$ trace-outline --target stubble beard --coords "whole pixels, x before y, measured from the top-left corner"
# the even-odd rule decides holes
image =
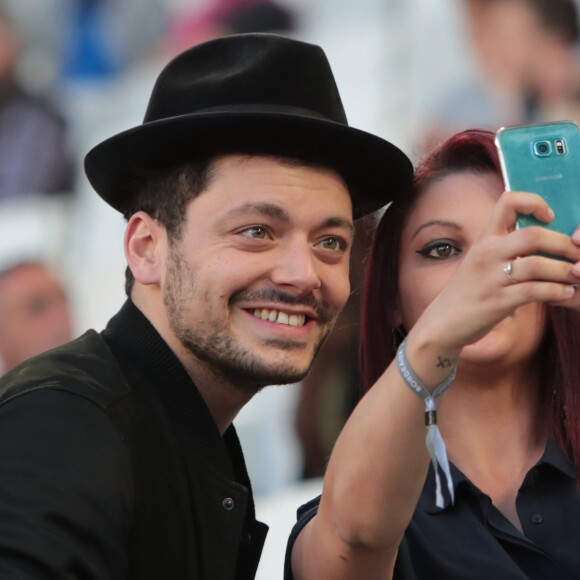
[[[196,295],[195,273],[176,247],[172,244],[168,263],[167,278],[163,298],[170,326],[175,335],[184,347],[214,375],[220,377],[226,383],[253,394],[266,386],[295,383],[301,381],[308,373],[316,355],[333,326],[336,316],[326,313],[325,317],[328,321],[326,328],[313,348],[312,356],[306,368],[298,368],[290,362],[266,363],[258,356],[244,346],[222,326],[211,319],[211,311],[206,312],[207,316],[202,332],[188,323],[191,298]],[[263,342],[266,348],[274,347],[286,352],[303,347],[290,340],[276,339],[267,339]],[[198,300],[198,304],[207,303]]]

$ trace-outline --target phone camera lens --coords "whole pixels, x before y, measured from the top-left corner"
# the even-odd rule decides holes
[[[551,155],[551,145],[549,141],[542,140],[544,141],[537,141],[534,145],[534,151],[537,156],[541,157],[545,157]]]

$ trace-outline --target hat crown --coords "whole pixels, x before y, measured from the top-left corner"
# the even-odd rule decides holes
[[[195,46],[173,59],[161,72],[154,86],[143,123],[112,136],[94,147],[85,157],[85,170],[91,184],[106,202],[124,213],[130,209],[129,203],[139,183],[153,171],[173,167],[177,164],[229,154],[272,155],[298,159],[334,170],[345,180],[353,201],[353,216],[357,218],[383,207],[409,185],[412,174],[412,164],[404,153],[384,139],[349,126],[329,63],[323,50],[317,46],[271,33],[248,33],[219,38]]]
[[[320,47],[273,34],[249,33],[220,38],[195,46],[173,59],[161,72],[155,83],[143,123],[215,110],[236,112],[245,107],[253,107],[259,112],[261,106],[267,113],[277,108],[281,114],[287,109],[301,109],[303,114],[321,117],[345,125],[347,121],[336,83],[326,56]]]

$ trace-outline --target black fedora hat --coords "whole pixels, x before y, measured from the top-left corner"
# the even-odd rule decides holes
[[[250,33],[222,37],[197,45],[174,58],[161,72],[154,86],[143,124],[109,138],[92,149],[85,158],[85,170],[90,182],[100,196],[113,207],[122,211],[129,190],[127,185],[138,172],[198,158],[230,153],[268,154],[294,157],[328,166],[338,171],[348,184],[352,198],[355,219],[384,206],[411,182],[412,166],[406,155],[392,144],[372,134],[349,127],[335,81],[325,54],[318,46],[274,34]]]

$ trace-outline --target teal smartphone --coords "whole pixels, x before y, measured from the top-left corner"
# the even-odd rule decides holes
[[[528,215],[518,215],[516,227],[539,225],[569,235],[580,225],[580,129],[577,123],[570,121],[561,121],[549,123],[503,127],[497,131],[495,140],[499,155],[506,191],[527,191],[539,194],[544,198],[555,213],[555,220],[546,224]]]

